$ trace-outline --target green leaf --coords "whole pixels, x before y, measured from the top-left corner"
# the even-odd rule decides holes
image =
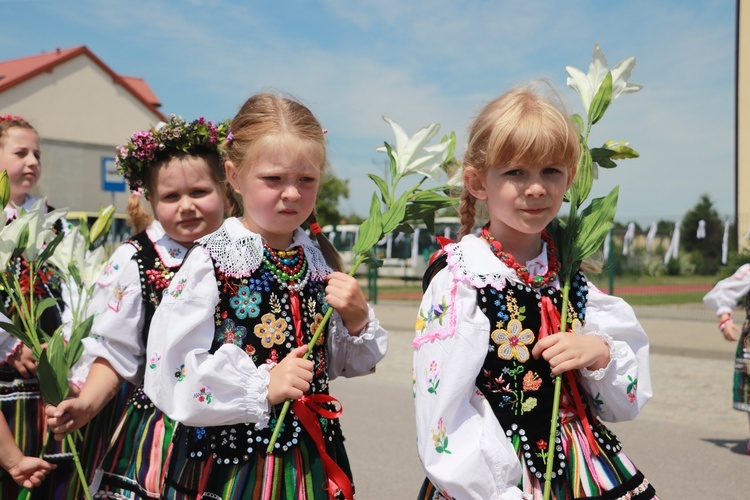
[[[613,160],[638,158],[640,156],[638,152],[632,148],[624,141],[614,141],[610,140],[605,142],[603,148],[613,152],[612,158]]]
[[[373,248],[382,237],[382,222],[381,205],[378,199],[377,194],[373,193],[370,210],[370,217],[360,225],[357,241],[355,243],[352,250],[355,255],[360,254],[366,254],[372,248]]]
[[[5,207],[9,203],[10,199],[10,182],[8,177],[7,170],[3,170],[0,173],[0,206]]]
[[[80,234],[81,234],[86,242],[90,242],[90,232],[86,215],[81,215],[79,219],[79,224],[78,226]]]
[[[606,197],[594,199],[589,206],[582,211],[580,217],[580,225],[576,233],[576,237],[573,243],[571,258],[573,262],[579,262],[593,255],[602,245],[612,225],[616,210],[619,187],[615,187]]]
[[[390,177],[392,184],[397,177],[398,171],[398,167],[396,157],[393,152],[393,148],[386,142],[383,143],[385,147],[389,158],[389,165]]]
[[[571,202],[576,204],[576,207],[580,207],[589,195],[593,184],[593,178],[592,159],[590,151],[584,143],[582,150],[577,169],[576,175],[570,190]]]
[[[390,234],[397,226],[403,222],[409,197],[411,193],[408,191],[401,195],[391,208],[386,211],[382,219],[382,234],[385,235]]]
[[[390,205],[390,196],[389,189],[385,181],[379,177],[373,174],[367,174],[369,178],[375,182],[381,193],[381,199],[386,206]]]
[[[50,309],[48,308],[53,307],[57,304],[57,299],[53,297],[47,297],[36,304],[35,317],[37,323],[46,309]]]
[[[603,116],[607,109],[611,101],[612,91],[612,74],[608,71],[602,83],[592,101],[589,111],[589,119],[592,124],[596,124]]]
[[[15,259],[21,255],[25,250],[28,244],[29,236],[29,227],[30,226],[26,225],[21,232],[19,236],[18,242],[16,247],[11,258],[11,259]]]
[[[66,361],[65,348],[65,341],[62,335],[57,334],[50,337],[46,349],[42,350],[37,367],[37,377],[39,380],[41,393],[47,403],[57,405],[67,397],[68,391],[68,373],[69,367]]]
[[[615,168],[617,165],[612,159],[616,152],[605,148],[593,148],[589,151],[591,152],[592,161],[598,165],[603,168]]]
[[[8,333],[19,340],[25,345],[30,348],[34,345],[28,333],[22,328],[13,323],[9,322],[0,321],[0,328],[4,329]]]
[[[579,135],[582,135],[584,130],[585,125],[583,120],[581,116],[578,114],[574,114],[570,116],[573,122]]]
[[[92,327],[95,316],[92,315],[73,329],[68,344],[66,359],[68,366],[73,366],[78,361],[84,349],[84,345],[82,343],[82,339],[88,337]]]
[[[56,234],[54,239],[48,243],[42,251],[37,258],[37,265],[40,266],[45,263],[54,252],[56,248],[62,241],[65,235],[62,231]]]

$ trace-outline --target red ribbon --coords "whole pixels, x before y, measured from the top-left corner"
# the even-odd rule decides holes
[[[541,302],[541,324],[538,337],[541,339],[549,335],[556,333],[568,333],[561,330],[561,313],[554,305],[548,296],[543,296]],[[590,427],[588,417],[585,411],[582,399],[578,390],[575,373],[568,371],[566,375],[574,403],[575,408],[575,412],[580,420],[590,446],[597,456],[599,453],[599,448],[596,440]]]
[[[328,454],[325,445],[325,441],[317,414],[329,419],[338,418],[342,412],[341,403],[328,394],[313,394],[304,396],[292,402],[292,409],[314,442],[322,461],[327,479],[327,483],[324,487],[328,494],[330,500],[334,499],[337,492],[341,491],[347,500],[354,500],[353,486],[348,476]],[[340,409],[333,411],[321,406],[326,403],[335,403]]]

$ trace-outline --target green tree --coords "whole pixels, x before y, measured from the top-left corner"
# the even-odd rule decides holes
[[[339,179],[330,171],[325,173],[322,179],[316,202],[316,211],[319,225],[323,226],[330,224],[339,224],[345,218],[339,210],[339,198],[348,199],[350,194],[349,183],[349,179]]]
[[[683,219],[681,243],[685,251],[689,253],[691,262],[696,266],[696,270],[699,274],[710,275],[715,274],[721,262],[721,252],[723,233],[723,223],[708,194],[703,194],[696,205],[687,212]],[[698,238],[697,232],[701,220],[705,222],[705,238]]]

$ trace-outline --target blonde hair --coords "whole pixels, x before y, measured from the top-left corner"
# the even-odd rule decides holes
[[[239,173],[271,147],[288,147],[295,148],[298,154],[306,154],[306,158],[320,169],[321,177],[327,167],[327,160],[324,131],[319,121],[305,105],[292,98],[266,92],[256,94],[247,99],[231,122],[230,135],[224,145],[227,160],[231,161]],[[343,264],[338,253],[322,232],[314,235],[328,265],[336,271],[343,271]],[[239,216],[242,212],[242,208],[229,184],[228,196],[230,207],[230,215]],[[306,220],[308,224],[318,223],[314,210]]]
[[[171,160],[191,157],[204,160],[207,165],[212,181],[219,187],[219,191],[226,193],[226,176],[221,156],[215,149],[198,147],[187,153],[181,151],[167,150],[157,156],[147,173],[142,191],[132,193],[128,201],[127,209],[128,215],[128,222],[133,228],[133,233],[139,233],[147,228],[153,219],[152,215],[148,212],[141,201],[141,193],[145,191],[145,197],[149,200],[149,193],[153,193],[158,172],[163,167],[169,164]]]
[[[5,137],[8,135],[8,130],[12,128],[21,128],[33,131],[38,135],[38,133],[35,128],[20,116],[2,115],[0,118],[0,148],[2,148]]]
[[[464,170],[470,168],[483,177],[491,167],[524,163],[539,165],[555,165],[572,171],[577,164],[580,152],[579,143],[579,134],[559,99],[543,95],[537,88],[537,82],[528,85],[516,87],[490,102],[480,111],[470,128],[468,144],[463,161]],[[459,239],[473,230],[476,216],[476,198],[464,187],[460,198],[459,213],[461,220]],[[554,92],[554,88],[548,82],[542,81],[546,85]]]

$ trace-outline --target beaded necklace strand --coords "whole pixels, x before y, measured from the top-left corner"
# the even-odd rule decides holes
[[[271,273],[279,284],[284,288],[292,290],[298,290],[304,287],[308,280],[308,266],[304,254],[303,248],[300,246],[290,250],[274,250],[264,242],[263,247],[263,256],[262,261],[264,265]]]
[[[535,288],[540,288],[553,282],[556,280],[561,267],[556,247],[551,237],[544,231],[542,231],[542,239],[547,245],[547,252],[549,262],[547,272],[543,275],[539,275],[531,277],[527,267],[518,263],[513,256],[503,251],[502,244],[489,233],[489,224],[482,227],[481,235],[489,244],[491,250],[505,265],[514,270],[519,278],[524,282]]]

